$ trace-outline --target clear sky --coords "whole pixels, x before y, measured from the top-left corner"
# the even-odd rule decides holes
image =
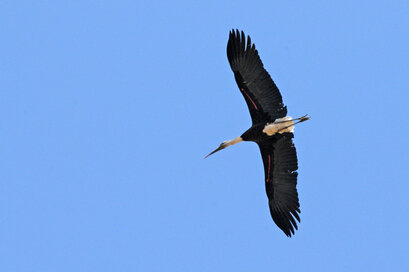
[[[409,6],[407,1],[150,1],[0,1],[0,271],[363,271],[409,271],[409,121]],[[291,116],[311,115],[312,119],[296,127],[295,138],[299,161],[298,188],[301,206],[301,223],[295,236],[288,238],[271,221],[265,194],[263,167],[257,144],[241,143],[203,160],[204,156],[225,140],[241,135],[251,124],[245,102],[238,90],[226,58],[227,33],[233,28],[243,30],[251,36],[267,69],[280,89]]]

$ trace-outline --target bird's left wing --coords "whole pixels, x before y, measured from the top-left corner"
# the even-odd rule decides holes
[[[263,160],[265,172],[265,182],[266,192],[268,197],[271,216],[278,227],[289,237],[293,234],[297,228],[296,220],[300,221],[299,212],[300,214],[298,194],[296,188],[298,172],[297,174],[298,165],[296,151],[292,139],[294,134],[290,133],[278,134],[266,141],[258,144],[260,149]]]
[[[272,122],[276,119],[286,117],[287,110],[283,103],[281,94],[271,77],[265,69],[256,49],[248,35],[246,43],[246,36],[242,30],[241,35],[238,30],[230,32],[227,48],[227,54],[230,65],[234,73],[235,79],[242,94],[248,106],[253,124],[264,122]]]

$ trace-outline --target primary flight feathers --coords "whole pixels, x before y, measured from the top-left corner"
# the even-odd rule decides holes
[[[263,64],[259,56],[254,44],[252,44],[250,36],[247,36],[247,42],[243,31],[230,31],[227,47],[227,57],[239,88],[243,95],[246,101],[252,118],[253,124],[264,121],[274,121],[275,119],[285,117],[287,113],[287,109],[283,104],[282,97],[277,87],[266,70],[264,69]]]

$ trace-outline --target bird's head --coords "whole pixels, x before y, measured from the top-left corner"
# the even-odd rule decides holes
[[[226,143],[229,141],[225,141],[221,143],[218,148],[213,151],[206,156],[205,155],[204,159],[217,152],[218,151],[219,151],[226,148],[228,146],[230,146]]]
[[[205,155],[204,159],[217,152],[218,151],[219,151],[226,148],[227,147],[237,143],[243,141],[243,140],[240,136],[235,138],[234,139],[225,141],[220,144],[219,147],[206,156]]]

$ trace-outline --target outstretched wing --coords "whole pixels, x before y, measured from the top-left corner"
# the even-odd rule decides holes
[[[266,70],[264,69],[263,64],[254,45],[248,35],[246,44],[246,37],[243,31],[241,32],[232,30],[230,33],[227,48],[227,54],[229,62],[239,88],[245,99],[249,109],[253,124],[264,122],[272,122],[276,119],[286,117],[287,110],[283,103],[281,95],[277,87]]]
[[[296,150],[292,141],[293,133],[283,133],[275,136],[265,141],[258,144],[262,155],[265,172],[265,180],[266,192],[268,197],[271,216],[278,227],[289,237],[297,230],[297,225],[296,220],[300,221],[299,212],[300,214],[298,194],[296,187],[298,174],[296,171],[298,168]]]

